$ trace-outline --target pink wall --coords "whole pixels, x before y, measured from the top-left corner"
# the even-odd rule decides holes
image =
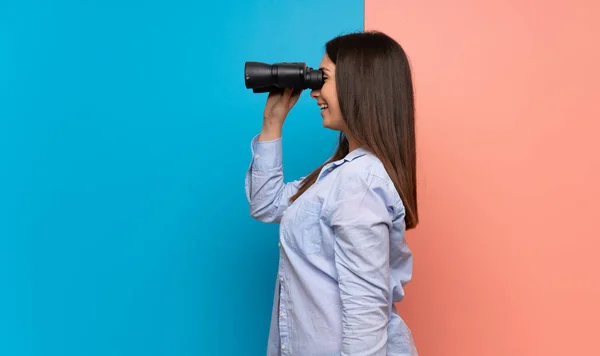
[[[600,351],[600,79],[600,5],[593,0],[553,1],[512,0],[495,2],[471,0],[366,0],[365,28],[383,30],[398,39],[411,57],[415,75],[418,119],[421,226],[408,235],[416,256],[414,280],[407,288],[407,300],[398,306],[412,328],[421,356],[598,355]]]

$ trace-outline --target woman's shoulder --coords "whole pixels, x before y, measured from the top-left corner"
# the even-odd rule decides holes
[[[341,166],[337,177],[338,195],[342,195],[348,191],[356,191],[356,189],[347,189],[351,186],[358,187],[366,192],[371,191],[378,195],[386,204],[398,211],[405,209],[403,203],[396,189],[392,180],[380,159],[369,151],[362,154],[347,162]]]
[[[379,158],[375,155],[369,152],[365,152],[354,160],[350,161],[346,168],[348,169],[348,174],[366,175],[376,177],[383,180],[391,182],[391,179],[387,173],[383,164]]]
[[[339,179],[342,180],[363,179],[376,184],[376,183],[388,185],[393,183],[383,164],[379,158],[370,152],[364,151],[343,164],[340,168]]]

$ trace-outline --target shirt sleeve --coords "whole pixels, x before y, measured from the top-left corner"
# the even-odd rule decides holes
[[[245,190],[247,199],[250,204],[250,215],[261,222],[280,222],[284,210],[290,205],[289,199],[298,191],[301,180],[297,180],[287,183],[284,182],[284,178],[282,160],[282,138],[269,141],[258,141],[258,134],[252,139],[251,146],[252,157],[250,164],[245,176]]]
[[[385,356],[386,352],[389,298],[389,232],[392,225],[392,218],[387,208],[385,196],[386,186],[382,178],[366,174],[356,174],[346,180],[339,188],[339,195],[331,209],[330,219],[335,233],[335,259],[342,304],[342,355],[365,356]]]

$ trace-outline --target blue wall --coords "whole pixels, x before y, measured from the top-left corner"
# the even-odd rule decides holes
[[[243,61],[304,61],[317,68],[325,41],[338,34],[363,29],[363,0],[227,1],[200,6],[200,1],[0,1],[0,355],[14,356],[23,355],[264,355],[277,265],[277,226],[260,224],[249,217],[242,181],[250,159],[249,142],[260,129],[265,95],[255,95],[243,87]],[[284,162],[288,180],[307,173],[333,152],[337,134],[322,129],[317,107],[306,91],[285,126]]]

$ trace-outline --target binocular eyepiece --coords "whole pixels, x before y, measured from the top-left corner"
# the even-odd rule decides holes
[[[297,90],[310,89],[320,89],[324,82],[322,70],[315,70],[309,67],[303,62],[283,62],[270,64],[259,62],[246,62],[244,72],[246,89],[252,89],[254,93],[263,93],[281,91],[286,88],[299,89]]]

